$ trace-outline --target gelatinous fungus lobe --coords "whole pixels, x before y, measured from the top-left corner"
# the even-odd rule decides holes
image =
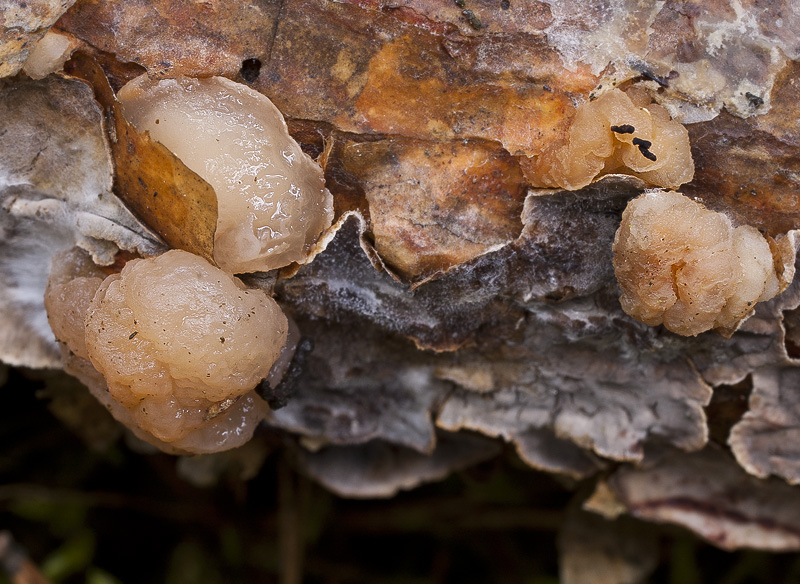
[[[105,377],[111,397],[129,411],[138,426],[164,442],[180,440],[253,389],[269,372],[286,341],[288,323],[278,305],[261,290],[249,290],[237,279],[216,268],[201,258],[180,250],[172,250],[156,258],[129,261],[120,273],[108,277],[94,295],[85,318],[85,347],[92,364]]]
[[[119,91],[118,97],[123,102],[125,117],[141,131],[145,131],[179,157],[183,163],[213,186],[217,194],[219,215],[215,236],[214,259],[219,266],[231,273],[265,271],[302,261],[309,249],[332,220],[332,197],[325,188],[321,168],[305,154],[289,135],[282,114],[266,97],[241,84],[219,77],[203,79],[182,78],[155,80],[142,76],[130,82]]]
[[[706,209],[703,205],[677,192],[649,191],[630,202],[625,210],[613,244],[615,273],[622,292],[620,302],[625,312],[648,325],[664,324],[666,328],[681,335],[692,336],[711,329],[728,335],[751,313],[756,302],[768,300],[785,288],[789,274],[782,273],[783,255],[791,254],[784,240],[776,241],[763,236],[752,226],[734,226],[726,215]]]
[[[107,275],[93,263],[88,253],[78,248],[74,248],[57,254],[53,258],[44,298],[44,302],[49,324],[56,338],[67,350],[68,355],[86,360],[90,359],[85,345],[84,320],[90,304],[97,290],[102,284]],[[68,367],[71,363],[64,363]]]
[[[523,162],[526,175],[535,186],[564,188],[572,190],[586,186],[599,175],[615,172],[635,175],[653,185],[669,188],[676,188],[692,179],[694,170],[687,129],[671,119],[665,108],[653,103],[645,92],[633,89],[626,93],[618,89],[611,89],[593,100],[579,106],[565,141],[556,144],[541,155]]]

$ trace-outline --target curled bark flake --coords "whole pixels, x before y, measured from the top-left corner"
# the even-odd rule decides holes
[[[440,480],[455,471],[474,465],[497,455],[500,450],[498,443],[477,436],[466,434],[450,434],[439,432],[436,449],[431,454],[421,454],[416,451],[378,441],[356,446],[329,446],[317,452],[301,451],[300,464],[309,475],[327,488],[341,496],[359,498],[392,497],[400,491],[414,488],[424,483]]]
[[[607,481],[611,490],[632,516],[651,521],[675,523],[686,527],[717,546],[727,550],[749,548],[773,551],[797,551],[800,547],[800,504],[795,489],[779,481],[763,481],[748,475],[721,451],[709,448],[697,453],[672,455],[647,468],[637,469],[628,467],[620,468]]]
[[[792,367],[759,369],[752,374],[753,390],[750,396],[750,409],[732,430],[728,441],[738,462],[750,473],[761,478],[773,475],[781,477],[791,484],[800,484],[800,402],[797,395],[797,389],[800,382],[800,368]]]
[[[78,81],[51,76],[38,81],[22,78],[0,80],[0,116],[4,124],[0,136],[0,277],[0,358],[10,363],[35,367],[58,367],[57,351],[44,311],[43,298],[52,256],[77,245],[89,252],[96,264],[112,264],[120,248],[142,256],[158,253],[163,247],[157,236],[139,222],[112,192],[112,166],[102,124],[102,115],[87,86]]]

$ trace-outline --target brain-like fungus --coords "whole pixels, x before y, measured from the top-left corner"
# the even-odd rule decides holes
[[[669,188],[676,188],[692,179],[694,170],[687,129],[679,123],[672,120],[664,107],[653,103],[645,92],[633,89],[627,93],[615,88],[578,107],[575,117],[568,131],[566,139],[532,160],[525,173],[536,187],[557,187],[575,190],[588,185],[597,175],[615,172],[632,174],[654,185]]]
[[[153,80],[144,75],[130,82],[119,91],[118,97],[123,104],[125,117],[141,131],[145,131],[179,157],[183,163],[207,181],[216,191],[219,211],[214,248],[214,259],[219,266],[231,273],[264,271],[303,261],[309,249],[332,221],[332,197],[325,187],[321,168],[305,154],[289,135],[282,115],[269,99],[245,86],[221,77],[198,79],[184,77],[172,79]]]
[[[231,448],[246,442],[268,409],[252,390],[268,374],[286,342],[288,323],[279,306],[261,290],[246,289],[240,281],[187,251],[172,250],[156,258],[129,261],[121,271],[102,280],[88,260],[75,257],[62,262],[70,267],[53,269],[46,301],[51,327],[69,351],[65,367],[84,381],[117,419],[130,427],[139,436],[167,451],[206,452]]]
[[[87,253],[77,247],[54,255],[45,292],[44,303],[49,323],[56,338],[66,350],[66,357],[72,356],[88,361],[89,357],[85,343],[84,320],[93,297],[107,276],[91,259]]]
[[[777,241],[763,235],[751,225],[734,226],[727,216],[707,209],[702,205],[677,192],[649,191],[630,202],[625,210],[613,244],[615,273],[622,292],[620,302],[625,312],[647,325],[662,325],[680,335],[691,336],[712,329],[729,336],[753,310],[756,303],[772,298],[782,290],[792,278],[790,263],[784,260],[795,253],[785,237]]]

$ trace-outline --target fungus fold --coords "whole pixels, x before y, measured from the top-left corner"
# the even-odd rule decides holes
[[[793,262],[794,251],[785,238],[773,240],[749,225],[734,226],[728,216],[707,209],[701,204],[673,191],[649,191],[630,202],[625,210],[613,244],[613,262],[616,276],[622,292],[620,302],[625,313],[648,325],[664,325],[668,330],[691,337],[711,329],[729,336],[753,310],[756,303],[772,298],[785,288],[792,276],[788,267]],[[792,256],[792,262],[785,262],[787,256]]]
[[[302,261],[321,233],[331,225],[333,214],[332,196],[325,187],[321,168],[303,152],[289,134],[282,114],[268,98],[241,84],[219,77],[200,79],[184,77],[156,80],[143,75],[131,81],[119,90],[118,97],[123,104],[125,117],[140,131],[148,131],[151,137],[169,149],[188,167],[209,183],[216,191],[219,211],[214,248],[214,260],[222,268],[231,273],[266,271]]]
[[[650,101],[649,95],[643,91],[631,88],[627,93],[615,88],[578,107],[575,117],[567,133],[566,141],[559,142],[539,156],[524,162],[527,177],[538,187],[556,187],[576,190],[588,185],[597,176],[614,172],[632,174],[653,185],[669,188],[676,188],[692,179],[694,172],[688,134],[685,127],[671,119],[666,109]]]
[[[266,377],[287,341],[288,321],[275,301],[260,290],[247,288],[239,281],[198,256],[179,250],[172,250],[155,258],[130,260],[119,273],[102,278],[89,259],[74,251],[53,268],[45,302],[52,328],[64,346],[65,368],[83,381],[118,420],[132,428],[137,435],[167,451],[207,452],[235,447],[248,440],[259,421],[266,415],[267,407],[252,391],[261,379]]]

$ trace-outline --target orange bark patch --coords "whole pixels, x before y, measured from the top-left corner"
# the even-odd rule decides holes
[[[509,78],[480,79],[467,74],[435,49],[421,51],[414,36],[408,35],[386,44],[371,60],[365,86],[354,105],[375,132],[423,138],[450,139],[473,137],[498,140],[510,152],[532,155],[540,152],[564,131],[567,115],[573,110],[568,96],[534,84],[518,85]],[[472,76],[471,84],[465,77]]]
[[[376,249],[384,260],[401,275],[413,281],[419,281],[483,254],[518,237],[522,229],[521,214],[525,192],[524,179],[515,159],[499,148],[472,142],[429,143],[412,140],[397,139],[365,143],[350,143],[342,149],[342,167],[352,176],[356,177],[367,199]]]

